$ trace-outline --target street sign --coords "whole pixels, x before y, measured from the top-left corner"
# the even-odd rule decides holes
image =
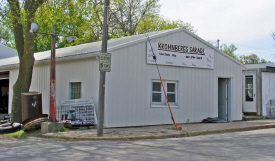
[[[111,70],[111,53],[102,53],[100,54],[99,69],[101,71],[110,72]]]

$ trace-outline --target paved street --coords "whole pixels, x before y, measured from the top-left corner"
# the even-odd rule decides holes
[[[28,160],[42,161],[45,160],[101,160],[166,160],[192,160],[196,161],[203,160],[261,160],[270,161],[275,159],[275,128],[269,129],[241,132],[223,133],[217,134],[205,135],[190,137],[165,139],[151,140],[121,141],[79,141],[75,142],[63,141],[55,141],[50,139],[32,138],[25,140],[0,140],[0,160],[3,161],[21,160],[19,161]]]

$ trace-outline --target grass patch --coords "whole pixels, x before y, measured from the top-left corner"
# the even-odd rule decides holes
[[[24,131],[22,130],[12,133],[3,134],[2,136],[12,138],[19,138],[23,136]]]
[[[42,135],[40,130],[33,131],[29,132],[24,132],[24,130],[20,130],[18,131],[13,133],[9,133],[0,135],[2,137],[8,139],[25,139],[29,137],[41,137]]]
[[[52,133],[65,132],[69,131],[68,130],[67,128],[63,127],[61,130],[57,131],[49,132]]]
[[[64,127],[62,127],[64,128],[58,131],[59,132],[64,132],[68,131],[68,129]]]

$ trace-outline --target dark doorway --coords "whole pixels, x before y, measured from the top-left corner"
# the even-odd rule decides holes
[[[0,79],[0,114],[8,114],[8,100],[9,84],[9,79]]]

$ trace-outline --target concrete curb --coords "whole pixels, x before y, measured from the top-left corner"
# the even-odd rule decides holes
[[[260,125],[248,127],[234,128],[228,129],[212,130],[203,131],[195,132],[188,132],[187,135],[190,136],[194,136],[207,134],[220,133],[231,132],[246,131],[257,130],[271,128],[275,128],[275,124],[270,124],[266,125]]]
[[[59,136],[55,136],[43,135],[44,138],[50,138],[59,139],[72,140],[77,141],[86,140],[101,141],[99,140],[116,141],[121,141],[134,140],[151,139],[158,139],[171,138],[182,137],[186,137],[188,136],[187,133],[182,133],[180,134],[159,135],[154,135],[156,136],[151,135],[135,136],[116,137],[71,137]]]
[[[61,136],[57,136],[51,135],[53,136],[47,135],[42,134],[44,138],[61,139],[75,141],[81,141],[85,140],[98,141],[104,140],[109,141],[121,141],[134,140],[153,139],[158,139],[173,138],[186,137],[202,135],[209,134],[219,133],[232,132],[245,131],[258,130],[262,129],[275,128],[275,124],[268,124],[266,125],[260,125],[248,127],[234,128],[228,129],[212,130],[193,132],[186,132],[178,134],[158,135],[149,135],[135,136],[115,137],[71,137]]]

